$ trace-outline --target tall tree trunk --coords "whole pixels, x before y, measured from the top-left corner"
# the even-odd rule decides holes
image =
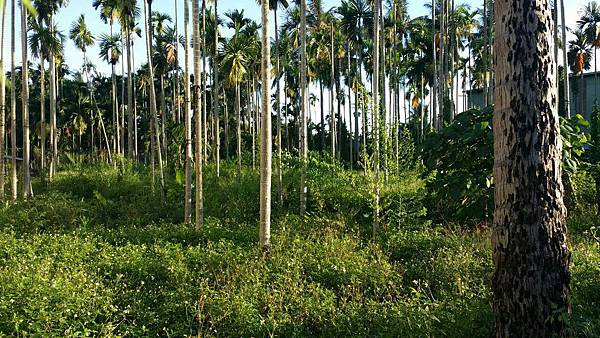
[[[213,86],[212,90],[213,96],[213,107],[214,123],[215,145],[215,156],[216,174],[218,178],[220,175],[220,134],[219,111],[219,64],[218,60],[219,28],[218,23],[214,29],[214,37],[215,41],[213,53]],[[218,0],[214,0],[214,6],[215,18],[218,18]]]
[[[29,79],[28,52],[27,28],[28,20],[27,8],[22,3],[21,8],[21,40],[22,62],[22,86],[21,99],[22,103],[23,125],[23,186],[22,195],[24,199],[28,198],[31,194],[30,183],[30,137],[29,114],[29,85],[27,79]]]
[[[196,182],[195,193],[196,197],[195,206],[195,220],[196,228],[201,229],[203,225],[203,187],[202,183],[203,155],[202,141],[203,135],[202,123],[201,92],[201,71],[200,67],[201,51],[200,49],[203,38],[200,34],[199,9],[199,0],[193,0],[192,4],[193,18],[193,47],[194,53],[193,60],[194,64],[195,92],[195,110],[194,108],[196,127],[196,150],[195,148],[196,156],[195,170],[196,172]]]
[[[483,29],[484,37],[483,48],[484,50],[482,54],[483,56],[484,69],[483,76],[483,96],[484,102],[483,104],[486,108],[489,104],[488,81],[488,71],[487,64],[488,66],[487,59],[489,58],[487,45],[489,44],[488,37],[490,36],[487,34],[488,28],[488,0],[483,0]]]
[[[275,42],[276,49],[275,54],[275,58],[276,66],[275,73],[277,77],[276,90],[276,98],[277,120],[277,136],[276,140],[277,150],[277,189],[280,206],[283,204],[283,194],[282,171],[282,129],[281,122],[280,85],[281,80],[280,75],[280,56],[279,43],[278,20],[277,8],[278,4],[274,8],[274,20]]]
[[[307,37],[306,6],[306,0],[301,0],[300,5],[301,5],[300,12],[301,16],[300,29],[301,48],[300,51],[301,60],[300,69],[300,109],[301,128],[300,135],[301,142],[300,149],[300,154],[302,166],[301,170],[300,187],[300,212],[303,216],[307,208],[307,194],[306,177],[308,157],[307,130],[307,125],[308,121],[307,116],[308,90],[307,85],[307,45],[306,41]]]
[[[57,101],[56,86],[56,66],[53,48],[50,48],[49,53],[49,75],[50,79],[49,83],[50,87],[50,100],[49,104],[50,114],[50,144],[52,151],[49,173],[49,179],[51,182],[57,169],[58,159],[58,144],[56,112]],[[49,27],[52,37],[54,34],[53,13],[50,13]]]
[[[325,150],[325,123],[324,104],[323,85],[323,81],[319,81],[320,99],[320,111],[321,125],[320,129],[321,135],[320,134],[321,142],[321,154],[323,154]]]
[[[373,105],[374,141],[375,145],[374,158],[374,215],[372,229],[372,239],[375,239],[379,225],[379,185],[379,139],[380,125],[379,121],[380,117],[379,84],[380,79],[379,76],[379,47],[380,41],[379,36],[380,18],[379,20],[380,6],[380,0],[375,0],[374,2],[373,39],[374,43],[373,50]]]
[[[133,159],[134,154],[134,133],[133,126],[134,128],[133,115],[133,68],[131,54],[132,50],[131,45],[131,34],[129,26],[126,26],[125,32],[126,30],[127,56],[127,111],[128,137],[127,152],[130,159]]]
[[[6,82],[4,65],[5,57],[4,59],[5,53],[4,54],[5,46],[5,30],[6,8],[6,1],[4,1],[1,9],[2,23],[0,37],[0,71],[2,72],[0,75],[0,202],[4,202],[5,198],[5,161],[4,157],[5,145],[4,141],[5,139],[5,124],[6,102]]]
[[[564,315],[570,312],[569,297],[570,255],[567,243],[566,210],[563,200],[561,157],[562,147],[557,106],[556,64],[552,52],[552,24],[549,0],[495,1],[496,33],[500,38],[495,40],[496,62],[494,120],[494,153],[495,207],[492,237],[495,267],[492,286],[494,296],[493,307],[496,318],[496,337],[562,337],[567,335]]]
[[[330,38],[330,61],[331,65],[330,72],[330,79],[331,83],[330,92],[330,100],[331,104],[330,111],[330,124],[331,146],[331,153],[332,161],[335,161],[336,157],[336,127],[335,129],[336,123],[335,105],[336,95],[335,68],[335,63],[336,57],[334,47],[334,28],[332,22],[331,27]]]
[[[237,156],[237,168],[238,176],[241,176],[242,159],[241,132],[241,126],[242,122],[241,120],[240,95],[241,97],[240,88],[240,83],[238,82],[235,86],[235,92],[236,98],[235,96],[236,120],[236,126],[237,126],[236,130],[237,150],[236,152]]]
[[[46,140],[45,135],[45,104],[46,100],[45,95],[45,87],[46,75],[45,68],[44,55],[40,55],[40,150],[41,154],[40,161],[40,166],[42,179],[45,179],[45,159],[46,161],[45,152],[45,144]]]
[[[121,100],[120,115],[120,119],[117,126],[119,130],[117,141],[118,146],[120,154],[124,156],[125,152],[125,96],[126,84],[125,80],[126,76],[125,71],[125,65],[128,61],[122,60],[121,65],[121,76],[122,74],[121,83]],[[121,29],[122,38],[121,45],[126,47],[123,50],[123,58],[127,57],[126,53],[128,49],[127,47],[128,41],[126,37],[127,34],[124,25]],[[147,1],[143,0],[141,1]]]
[[[225,159],[228,160],[229,158],[229,118],[227,101],[227,97],[225,89],[225,85],[222,88],[223,95],[224,111],[224,130],[225,152]]]
[[[564,92],[564,100],[566,115],[567,118],[570,118],[571,114],[570,103],[570,86],[568,61],[566,44],[563,44],[562,50],[563,62],[563,66],[565,75],[564,86],[563,88]],[[566,41],[566,28],[565,19],[564,0],[556,0],[560,1],[561,11],[561,29],[562,41]]]
[[[154,82],[154,72],[152,56],[152,28],[151,13],[148,13],[147,5],[151,0],[144,0],[144,15],[145,31],[147,32],[146,41],[146,47],[147,53],[149,74],[150,104],[150,111],[154,124],[156,151],[158,161],[161,195],[164,199],[166,195],[165,187],[165,183],[161,150],[160,134],[158,131],[159,124],[157,115],[156,94]]]
[[[202,0],[202,24],[200,38],[201,36],[202,63],[202,74],[201,78],[202,82],[202,106],[203,128],[203,161],[208,161],[208,154],[207,150],[208,144],[208,127],[209,125],[207,117],[207,96],[206,83],[207,79],[206,74],[207,70],[206,65],[206,58],[208,54],[206,51],[206,43],[205,39],[206,35],[206,0]]]
[[[191,114],[190,81],[189,58],[189,48],[190,44],[189,31],[189,0],[184,0],[184,37],[185,41],[184,54],[185,65],[184,68],[185,75],[184,85],[185,107],[184,105],[185,135],[185,170],[184,223],[191,223],[191,203],[192,199],[191,192],[192,175],[191,171],[192,161],[192,133]]]
[[[261,107],[262,126],[261,131],[262,135],[261,140],[260,167],[260,228],[259,235],[261,248],[265,251],[269,251],[270,239],[271,197],[272,152],[271,117],[271,110],[269,106],[270,94],[270,51],[269,28],[269,0],[262,0],[261,12],[262,16],[262,32],[261,77],[262,86]]]

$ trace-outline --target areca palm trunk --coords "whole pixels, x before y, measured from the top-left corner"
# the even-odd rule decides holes
[[[23,186],[22,195],[24,199],[28,198],[31,192],[30,185],[30,138],[29,115],[29,85],[27,79],[29,79],[28,53],[27,36],[27,27],[28,17],[27,10],[24,4],[21,4],[21,40],[22,62],[23,66],[22,71],[22,100],[23,128]]]
[[[265,251],[269,251],[270,239],[271,197],[271,175],[272,159],[271,112],[269,107],[270,91],[270,81],[269,77],[270,73],[270,47],[268,17],[269,11],[268,0],[262,0],[261,12],[262,16],[262,36],[261,81],[262,79],[261,114],[262,124],[261,131],[262,135],[261,139],[260,168],[260,228],[259,235],[261,248]]]
[[[202,61],[202,93],[203,91],[202,100],[202,106],[203,128],[203,157],[204,161],[208,161],[208,127],[207,100],[206,90],[207,86],[206,67],[206,58],[207,54],[206,49],[206,0],[202,0],[202,22],[201,39]]]
[[[150,110],[154,124],[156,152],[158,163],[161,195],[164,199],[165,195],[165,184],[161,149],[160,136],[158,126],[159,126],[157,114],[156,95],[154,81],[154,73],[152,55],[152,26],[151,17],[148,12],[147,7],[147,1],[149,2],[153,0],[144,0],[144,21],[147,34],[146,41],[146,46],[148,61],[149,82]]]
[[[162,143],[163,161],[167,166],[168,160],[168,144],[166,130],[167,113],[166,96],[165,89],[164,74],[161,72],[159,79],[160,85],[160,95],[161,105],[160,109],[161,123],[161,130],[160,128]]]
[[[214,0],[215,21],[214,34],[215,32],[214,41],[215,41],[213,53],[213,87],[212,91],[213,95],[213,111],[214,119],[215,151],[215,156],[216,174],[218,178],[220,175],[220,134],[219,111],[219,73],[218,50],[219,24],[218,26],[218,0]]]
[[[282,171],[282,139],[281,116],[280,93],[280,84],[281,80],[279,77],[281,69],[280,68],[280,56],[279,43],[278,20],[277,10],[278,4],[276,4],[274,8],[274,20],[275,42],[276,49],[275,54],[276,69],[275,72],[278,76],[276,86],[276,98],[277,120],[277,136],[276,140],[277,150],[277,189],[280,206],[283,204],[283,194]]]
[[[324,153],[325,149],[325,125],[324,106],[323,85],[323,81],[319,81],[320,99],[320,108],[321,128],[321,153]]]
[[[40,148],[41,156],[40,167],[42,175],[42,179],[46,178],[45,177],[45,100],[45,79],[46,75],[44,61],[44,56],[40,54]]]
[[[189,51],[190,41],[188,29],[189,29],[189,0],[184,0],[184,37],[185,41],[184,54],[185,65],[184,72],[185,72],[184,89],[185,104],[184,108],[185,142],[185,170],[184,215],[184,223],[191,223],[191,203],[192,199],[191,192],[192,175],[191,170],[192,156],[192,134],[191,111],[190,84],[189,55]]]
[[[229,159],[229,115],[227,101],[227,97],[225,89],[225,86],[222,87],[223,96],[224,100],[223,99],[224,107],[224,131],[225,151],[225,160]]]
[[[335,58],[333,30],[333,24],[331,24],[330,45],[331,50],[330,52],[331,58],[330,81],[331,79],[330,98],[331,105],[330,110],[330,123],[331,145],[331,152],[332,160],[335,161],[336,157],[336,140],[337,136],[336,131],[336,115],[334,109],[336,94],[335,68]]]
[[[372,230],[372,238],[375,240],[379,225],[379,186],[379,138],[380,126],[379,121],[380,117],[379,84],[380,79],[379,76],[380,69],[379,68],[379,32],[380,22],[379,18],[380,8],[380,0],[374,0],[374,18],[373,39],[374,43],[373,50],[373,116],[375,144],[374,159],[374,216]]]
[[[133,126],[134,128],[133,103],[133,80],[132,75],[133,69],[131,53],[132,50],[131,45],[131,34],[129,24],[128,22],[126,27],[127,59],[127,110],[128,138],[127,151],[129,158],[133,159],[134,153],[134,133]]]
[[[57,98],[56,91],[56,69],[54,49],[50,47],[49,56],[50,79],[49,83],[50,87],[50,102],[49,106],[50,110],[50,144],[52,148],[52,152],[49,173],[49,179],[51,182],[57,169],[58,161],[58,150],[56,110]],[[54,36],[53,13],[50,13],[49,26],[50,31],[53,37]]]
[[[240,85],[238,81],[235,87],[235,96],[236,94],[235,102],[237,125],[236,131],[237,147],[237,166],[238,176],[241,176],[241,166],[242,162],[241,153],[241,121],[240,94],[241,96],[240,89]]]
[[[4,66],[5,32],[6,5],[6,1],[4,1],[1,9],[2,23],[1,31],[0,35],[1,39],[0,44],[0,71],[2,72],[0,75],[0,202],[5,201],[5,165],[4,156],[5,124],[6,100],[6,87]]]
[[[300,10],[301,16],[300,28],[301,48],[300,53],[301,57],[300,74],[300,80],[301,92],[300,96],[301,102],[300,107],[301,105],[301,127],[300,138],[301,142],[300,147],[301,161],[302,165],[300,183],[300,212],[302,215],[306,212],[307,206],[307,191],[306,180],[308,156],[307,131],[307,105],[308,101],[307,78],[307,45],[306,41],[307,37],[306,8],[306,0],[301,0],[301,6]]]
[[[570,103],[570,87],[568,70],[569,68],[568,66],[567,49],[566,45],[563,45],[562,50],[563,62],[563,66],[565,74],[564,87],[563,85],[564,95],[565,109],[567,118],[570,118],[571,114]],[[565,19],[564,0],[560,0],[561,12],[561,20],[562,30],[561,28],[562,41],[566,41],[566,30]]]
[[[496,65],[494,105],[494,158],[495,206],[492,236],[495,270],[492,281],[493,301],[497,337],[564,337],[569,335],[568,315],[570,311],[570,254],[567,242],[566,208],[563,201],[562,166],[562,146],[557,103],[556,62],[550,49],[552,41],[552,24],[549,1],[512,0],[495,2],[496,32],[499,38],[495,40]]]
[[[121,63],[121,76],[122,74],[121,83],[121,101],[120,118],[117,123],[118,135],[117,142],[120,154],[124,157],[125,151],[125,93],[126,87],[125,76],[125,65],[126,61],[124,59]],[[122,23],[123,26],[121,30],[122,34],[122,45],[125,46],[129,43],[126,36],[127,34],[124,24]],[[123,51],[126,54],[130,51],[126,46]],[[127,57],[126,55],[122,56]]]
[[[195,206],[195,224],[198,229],[202,228],[203,224],[203,204],[202,181],[203,150],[202,145],[203,131],[202,127],[201,86],[201,70],[200,66],[201,50],[200,51],[201,43],[199,16],[199,0],[193,0],[193,39],[194,55],[193,59],[194,64],[195,84],[195,110],[194,108],[196,127],[196,150],[195,148],[196,156],[195,170],[196,172],[196,187],[195,193],[196,197]]]

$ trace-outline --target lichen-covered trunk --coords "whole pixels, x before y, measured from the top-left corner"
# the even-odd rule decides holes
[[[184,222],[189,224],[191,221],[191,188],[192,176],[191,172],[192,160],[192,138],[190,84],[189,53],[190,40],[189,33],[189,0],[184,0],[184,37],[185,41],[184,54],[185,65],[184,68],[185,76],[184,85],[185,107],[184,105],[185,147],[185,171],[184,212]]]
[[[0,78],[0,155],[3,157],[4,152],[5,118],[6,106],[6,87],[4,65],[4,55],[5,43],[4,39],[5,33],[6,4],[6,0],[2,5],[1,12],[2,19],[0,47],[0,71],[2,71]],[[5,158],[0,158],[0,201],[3,202],[5,198],[5,188],[4,190],[5,180],[4,159]]]
[[[195,197],[196,195],[195,208],[195,218],[196,228],[201,229],[203,226],[203,195],[202,174],[203,156],[202,139],[203,135],[202,124],[201,94],[201,70],[200,66],[201,58],[201,41],[199,15],[200,15],[199,0],[193,0],[192,4],[193,28],[193,54],[194,76],[195,81],[194,86],[195,96],[194,109],[196,140],[195,145],[196,161],[195,166],[196,178]]]
[[[307,106],[308,100],[307,77],[307,34],[306,30],[307,26],[306,13],[306,0],[301,0],[300,6],[301,18],[300,28],[301,32],[300,36],[301,40],[301,47],[300,54],[301,58],[300,71],[300,79],[301,93],[300,98],[301,102],[300,105],[301,109],[300,114],[301,121],[300,126],[301,127],[300,134],[300,152],[302,164],[300,182],[300,213],[303,214],[306,212],[307,204],[307,195],[306,176],[308,156],[307,133]]]
[[[569,312],[569,268],[570,254],[567,246],[566,209],[563,202],[563,187],[561,179],[561,153],[562,149],[557,108],[556,62],[552,52],[552,19],[548,0],[495,1],[496,35],[503,38],[495,40],[494,129],[494,151],[495,207],[492,239],[495,267],[492,285],[494,297],[493,307],[496,318],[496,337],[539,337],[566,336],[564,314]]]
[[[150,27],[152,27],[151,16],[147,9],[146,2],[149,0],[144,0],[144,18],[145,28],[148,33],[146,37],[146,47],[148,59],[149,79],[149,96],[150,112],[152,120],[155,137],[155,144],[159,173],[161,196],[165,199],[165,183],[163,165],[161,150],[161,145],[159,127],[157,113],[156,94],[154,82],[154,71],[152,59],[152,36]]]
[[[262,18],[262,33],[261,78],[262,85],[261,86],[262,93],[261,98],[261,133],[260,172],[260,232],[259,230],[260,245],[263,250],[268,251],[270,243],[271,194],[272,155],[271,118],[271,113],[269,105],[270,96],[270,49],[268,13],[269,15],[269,4],[268,0],[262,0],[261,8]]]
[[[30,185],[30,137],[29,114],[29,86],[28,81],[22,81],[22,93],[21,91],[23,134],[23,186],[22,195],[24,199],[28,198],[31,194]],[[28,79],[29,77],[27,32],[28,18],[27,10],[24,4],[21,4],[21,40],[22,62],[22,75],[24,79]]]

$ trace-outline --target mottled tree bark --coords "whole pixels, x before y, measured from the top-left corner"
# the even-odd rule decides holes
[[[569,268],[570,254],[567,246],[566,211],[563,201],[561,154],[562,148],[557,107],[556,61],[552,52],[552,34],[553,24],[548,0],[495,1],[495,26],[497,36],[503,37],[495,40],[495,65],[494,150],[495,208],[492,240],[494,253],[495,271],[492,284],[494,296],[493,306],[496,317],[496,337],[540,337],[565,336],[565,323],[561,321],[561,315],[569,311]]]
[[[261,65],[261,88],[262,92],[261,99],[261,133],[260,172],[260,228],[259,235],[261,248],[265,251],[269,251],[270,241],[271,199],[272,167],[272,138],[271,111],[269,106],[270,94],[270,52],[269,29],[269,22],[268,18],[269,10],[269,5],[268,0],[262,0],[261,6],[262,20],[262,33],[261,40],[262,44]]]

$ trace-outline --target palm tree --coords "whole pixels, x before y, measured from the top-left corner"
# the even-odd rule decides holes
[[[236,32],[231,39],[225,42],[223,49],[223,55],[222,66],[227,72],[227,77],[228,83],[234,87],[236,96],[235,101],[235,108],[237,119],[237,154],[238,174],[241,174],[241,110],[240,106],[241,96],[241,83],[244,79],[247,73],[248,59],[246,54],[247,52],[247,45],[245,40],[238,38],[240,33],[236,25]]]
[[[6,91],[5,89],[6,85],[5,81],[4,58],[5,41],[4,39],[5,33],[6,3],[4,1],[1,5],[1,17],[2,23],[0,37],[1,38],[0,45],[0,72],[1,70],[0,79],[0,202],[3,202],[5,198],[5,192],[4,187],[5,183],[4,168],[4,143],[5,127],[6,97],[5,99]]]
[[[111,65],[111,78],[112,94],[111,98],[113,114],[113,137],[118,137],[119,133],[117,131],[118,129],[116,125],[118,122],[118,103],[117,94],[116,71],[116,66],[122,54],[121,38],[120,34],[107,34],[103,33],[100,37],[100,57]],[[113,138],[113,151],[115,151],[117,142]]]
[[[33,32],[29,37],[29,46],[31,50],[32,56],[39,59],[40,65],[40,126],[41,131],[40,135],[41,163],[41,170],[44,174],[46,161],[45,154],[46,137],[45,110],[45,88],[46,78],[45,61],[49,59],[51,49],[54,54],[58,54],[62,53],[62,46],[64,38],[56,28],[51,29],[44,26],[44,16],[40,15],[37,21],[33,20],[29,21],[29,29]],[[41,8],[38,12],[40,14]]]
[[[95,37],[87,27],[84,16],[82,13],[79,18],[72,24],[69,32],[69,36],[74,43],[77,48],[82,51],[83,57],[82,73],[85,77],[86,84],[88,87],[90,98],[90,102],[94,101],[93,100],[93,96],[92,85],[90,84],[89,77],[90,74],[86,66],[87,62],[86,52],[88,47],[94,45],[95,41]],[[92,119],[92,113],[90,110],[90,119]]]
[[[538,1],[534,4],[527,0],[516,0],[509,2],[496,2],[495,21],[509,23],[496,25],[498,38],[494,43],[495,58],[494,133],[494,161],[495,205],[492,241],[495,270],[492,281],[493,299],[497,337],[561,337],[569,335],[568,331],[570,263],[570,254],[567,242],[566,209],[564,205],[561,162],[562,146],[556,96],[556,61],[551,50],[552,38],[550,0]]]
[[[189,27],[189,0],[184,0],[184,37],[185,41],[184,48],[184,61],[185,67],[184,71],[185,75],[184,85],[185,105],[184,111],[185,129],[185,168],[184,217],[184,223],[191,223],[191,187],[192,177],[191,173],[192,153],[192,135],[191,114],[190,81],[189,58],[189,53],[190,41],[188,29]]]
[[[25,199],[32,195],[31,187],[30,168],[30,142],[29,109],[29,71],[28,56],[27,33],[28,16],[27,9],[23,1],[21,4],[21,40],[22,62],[22,89],[21,96],[23,120],[23,185],[22,196]]]
[[[118,11],[122,34],[123,43],[127,54],[126,60],[127,68],[127,127],[128,153],[129,157],[134,157],[135,153],[135,130],[133,92],[133,75],[132,36],[135,30],[136,20],[140,15],[140,10],[137,4],[137,0],[119,0],[118,5]],[[121,146],[124,154],[125,144],[125,130],[124,111],[122,107],[121,120]],[[151,25],[146,32],[152,35]],[[122,102],[124,99],[124,86],[122,92]],[[149,0],[148,6],[151,7],[151,1]],[[145,5],[147,0],[143,0]],[[150,44],[153,44],[151,39]]]
[[[587,34],[581,30],[573,31],[574,39],[569,42],[569,49],[567,57],[569,61],[570,67],[573,73],[580,75],[580,83],[579,88],[577,88],[579,95],[579,101],[577,105],[577,109],[579,113],[583,113],[585,109],[585,86],[583,73],[590,68],[591,50]]]
[[[11,3],[11,113],[10,117],[11,123],[11,190],[13,202],[17,200],[18,191],[17,172],[17,163],[16,159],[17,155],[17,143],[16,132],[17,128],[16,123],[16,85],[15,52],[17,40],[16,39],[16,13],[15,9],[17,0],[12,0]]]
[[[308,99],[307,76],[307,40],[306,0],[301,0],[300,7],[300,42],[301,40],[300,55],[301,60],[300,67],[300,108],[301,129],[300,136],[300,147],[302,167],[300,182],[300,213],[305,214],[307,207],[307,191],[306,180],[308,156],[308,136],[307,129],[308,120],[307,107]]]
[[[116,72],[116,65],[122,55],[122,50],[121,35],[114,35],[114,22],[120,17],[118,0],[94,0],[93,5],[95,9],[100,8],[100,15],[101,19],[104,23],[108,23],[110,27],[110,31],[109,35],[103,34],[100,39],[105,43],[101,45],[101,57],[111,64],[112,96],[113,122],[112,128],[113,130],[113,152],[117,154],[121,140],[120,141],[119,124],[119,107],[117,95]],[[116,37],[120,38],[118,42],[113,40]]]
[[[379,170],[380,162],[379,153],[380,113],[379,87],[380,81],[379,55],[380,41],[379,35],[380,19],[380,0],[374,0],[373,38],[373,91],[373,112],[375,144],[374,169],[374,194],[375,198],[374,205],[374,218],[372,230],[372,238],[375,239],[379,224]]]
[[[262,0],[261,8],[262,18],[262,40],[261,79],[262,83],[261,110],[262,117],[261,126],[262,135],[261,140],[261,152],[260,157],[261,161],[260,190],[260,245],[264,251],[268,251],[270,243],[270,227],[271,205],[272,144],[271,121],[271,110],[269,106],[270,94],[270,52],[269,29],[269,21],[268,17],[269,9],[269,5],[268,0]]]
[[[563,67],[565,76],[563,92],[566,115],[568,119],[570,116],[570,89],[568,65],[567,50],[565,42],[566,40],[566,28],[565,19],[564,0],[559,0],[561,8],[561,35],[563,43],[562,45]]]
[[[593,46],[594,50],[594,80],[595,96],[594,101],[597,101],[598,92],[597,55],[597,50],[600,45],[600,33],[598,30],[598,25],[600,25],[600,8],[596,1],[592,1],[585,5],[580,18],[577,22],[578,28],[586,34],[586,38],[589,44]]]
[[[150,106],[150,113],[153,120],[153,125],[155,137],[156,153],[158,157],[159,175],[161,192],[161,196],[164,198],[166,193],[165,188],[165,181],[163,167],[163,163],[161,151],[161,146],[157,113],[156,92],[154,82],[154,70],[152,56],[152,23],[148,8],[150,7],[152,0],[144,0],[144,19],[146,35],[146,47],[148,63],[148,67]],[[130,140],[133,136],[133,133],[130,134]],[[131,154],[132,150],[130,149],[129,153]],[[129,32],[129,28],[127,28],[127,32]],[[129,45],[127,49],[131,49]]]
[[[193,26],[194,75],[194,79],[195,105],[194,105],[196,141],[196,161],[195,165],[196,179],[196,202],[195,206],[196,218],[196,226],[199,230],[203,225],[203,200],[202,169],[203,155],[202,141],[203,135],[201,109],[201,71],[200,67],[201,49],[201,35],[199,17],[200,13],[199,0],[192,0]]]
[[[215,153],[216,176],[220,177],[220,134],[219,111],[219,64],[218,60],[219,48],[219,25],[220,25],[218,13],[218,0],[214,0],[214,13],[213,30],[214,34],[213,57],[213,84],[212,89],[213,111],[214,120],[215,148],[214,155]]]

